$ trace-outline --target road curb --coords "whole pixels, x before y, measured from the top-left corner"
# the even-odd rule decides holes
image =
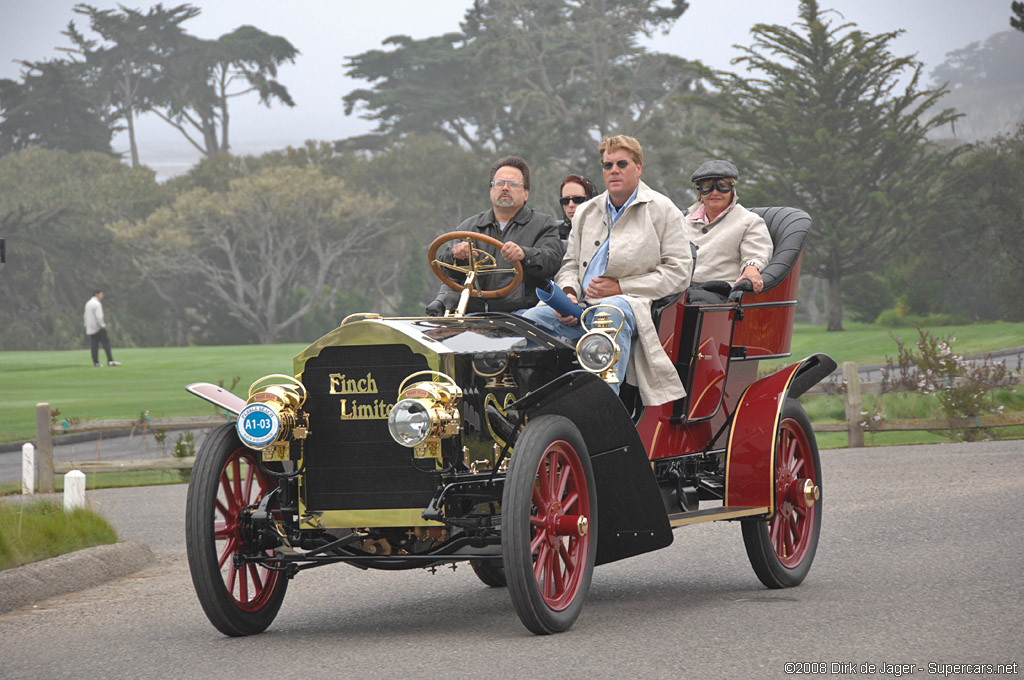
[[[0,614],[53,597],[87,589],[139,571],[155,563],[157,559],[149,546],[135,540],[127,540],[114,544],[96,546],[0,572]]]

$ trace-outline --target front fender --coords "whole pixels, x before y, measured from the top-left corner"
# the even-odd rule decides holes
[[[836,362],[825,354],[815,354],[752,383],[743,393],[734,412],[726,456],[725,507],[769,507],[769,517],[774,513],[775,451],[779,421],[783,405],[787,398],[795,398],[836,369]]]
[[[579,430],[587,446],[595,476],[598,511],[597,565],[663,548],[671,544],[673,535],[647,453],[634,425],[618,396],[597,376],[585,371],[573,371],[562,376],[525,396],[511,407],[530,417],[546,414],[561,415],[571,420]]]
[[[216,385],[208,383],[193,383],[186,386],[186,390],[190,393],[203,399],[237,416],[247,404],[246,400]]]

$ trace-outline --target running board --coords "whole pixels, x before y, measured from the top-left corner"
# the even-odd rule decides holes
[[[689,512],[669,514],[668,519],[672,528],[705,522],[732,519],[756,515],[765,515],[770,511],[766,505],[758,507],[718,507]]]

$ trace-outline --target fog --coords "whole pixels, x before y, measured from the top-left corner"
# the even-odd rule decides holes
[[[276,0],[200,0],[190,3],[201,8],[203,13],[182,25],[191,35],[213,39],[245,23],[286,38],[301,52],[294,64],[284,64],[278,78],[291,92],[297,107],[260,107],[255,94],[232,103],[231,139],[233,152],[247,154],[302,144],[306,139],[333,140],[369,132],[373,124],[354,115],[345,117],[341,98],[352,89],[368,85],[344,77],[345,57],[380,47],[387,37],[400,34],[421,38],[456,31],[469,3],[465,0],[380,0],[370,3],[333,0],[306,0],[288,3]],[[892,45],[897,54],[916,54],[929,70],[942,62],[948,52],[1009,29],[1010,0],[831,0],[822,0],[821,7],[837,9],[844,19],[871,33],[906,30]],[[792,24],[796,19],[798,0],[691,0],[691,6],[668,35],[657,34],[645,43],[649,48],[701,61],[715,68],[735,70],[730,61],[741,54],[733,45],[750,45],[750,28],[756,23]],[[57,48],[71,44],[61,33],[71,20],[90,37],[85,20],[73,12],[73,0],[0,0],[0,78],[19,79],[19,60],[36,61],[64,56]],[[142,162],[157,170],[162,178],[183,171],[200,156],[177,131],[150,114],[141,116],[137,129]],[[127,151],[127,139],[122,133],[113,140],[116,151]],[[97,0],[89,4],[104,9],[118,7],[117,1]],[[157,3],[121,2],[144,10]]]

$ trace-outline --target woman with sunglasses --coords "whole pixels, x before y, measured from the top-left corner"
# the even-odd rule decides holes
[[[566,244],[572,225],[572,219],[578,207],[595,195],[596,191],[592,181],[580,175],[570,174],[561,183],[559,202],[562,208],[564,219],[559,226],[559,235],[562,241]]]
[[[709,160],[701,164],[691,177],[699,199],[684,213],[688,239],[698,248],[692,286],[717,280],[735,283],[743,279],[750,279],[755,293],[763,289],[763,281],[760,272],[772,257],[773,243],[764,221],[760,216],[747,210],[737,202],[736,188],[738,170],[734,164],[725,160]]]

